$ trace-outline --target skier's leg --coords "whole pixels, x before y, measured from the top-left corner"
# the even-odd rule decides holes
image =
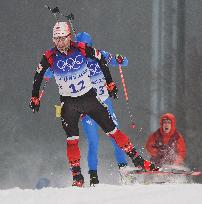
[[[98,161],[97,157],[98,153],[98,146],[99,140],[98,131],[98,127],[94,120],[92,119],[87,115],[85,115],[82,119],[82,125],[84,130],[84,134],[87,139],[88,143],[88,164],[89,170],[97,170]]]
[[[61,117],[63,129],[65,130],[67,137],[67,157],[69,162],[73,177],[73,186],[82,186],[84,182],[84,178],[82,174],[81,175],[80,160],[80,150],[78,145],[79,141],[79,132],[78,123],[80,115],[80,113],[76,110],[75,110],[70,101],[66,101],[64,100],[61,111]]]
[[[89,170],[90,178],[90,186],[99,183],[97,172],[98,158],[98,153],[99,139],[98,130],[98,126],[94,120],[92,119],[87,115],[85,115],[82,119],[82,125],[84,130],[84,134],[87,139],[88,145],[88,159],[87,157]]]
[[[153,170],[157,168],[150,162],[146,160],[145,160],[139,155],[134,146],[129,139],[128,136],[118,129],[116,127],[111,117],[108,113],[108,111],[106,105],[102,104],[94,97],[94,98],[89,99],[85,105],[86,105],[85,110],[87,110],[87,114],[98,123],[101,128],[105,131],[105,133],[113,138],[118,146],[123,150],[124,150],[126,154],[130,157],[132,161],[135,166],[139,166],[146,170]]]
[[[122,167],[127,165],[126,155],[124,151],[117,145],[113,138],[110,138],[112,144],[114,149],[114,153],[117,163],[119,167]],[[116,115],[115,115],[111,100],[110,99],[110,98],[107,99],[103,102],[107,105],[108,111],[110,114],[114,123],[115,123],[116,127],[118,128],[119,124],[118,126],[118,121]]]
[[[136,167],[140,167],[144,169],[145,170],[150,171],[154,171],[158,170],[158,167],[157,167],[152,163],[151,162],[144,159],[143,159],[141,155],[140,156],[136,149],[127,136],[123,132],[118,129],[114,129],[113,131],[106,133],[113,138],[120,148],[122,148],[131,159],[133,163]]]

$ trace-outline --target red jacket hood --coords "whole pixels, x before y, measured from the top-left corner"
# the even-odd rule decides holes
[[[171,137],[174,133],[176,130],[176,119],[174,115],[170,113],[165,113],[167,114],[162,115],[160,119],[160,131],[163,136]],[[164,120],[167,119],[171,120],[171,131],[168,133],[164,133],[162,128],[163,120]]]

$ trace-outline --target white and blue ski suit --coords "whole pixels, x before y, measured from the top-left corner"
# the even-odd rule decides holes
[[[110,98],[107,89],[105,85],[106,81],[99,65],[95,60],[89,59],[88,60],[87,65],[90,70],[90,74],[91,82],[93,87],[96,91],[98,99],[107,106],[109,112],[116,126],[119,127],[117,118],[114,111],[111,99]],[[84,134],[88,142],[88,155],[87,157],[89,170],[97,170],[98,162],[98,152],[99,142],[98,125],[90,116],[86,115],[82,117],[82,125],[84,129]],[[121,166],[126,165],[127,163],[125,152],[118,147],[118,146],[112,138],[110,138],[112,144],[114,149],[114,154],[118,165]],[[119,65],[118,64],[114,56],[105,51],[101,51],[102,55],[104,56],[106,61],[108,65],[110,65],[114,67]],[[54,78],[52,70],[48,69],[45,74],[43,78]],[[126,57],[125,56],[122,66],[126,66],[128,65],[128,61]]]

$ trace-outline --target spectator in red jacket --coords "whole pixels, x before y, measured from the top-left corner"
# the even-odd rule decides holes
[[[184,139],[182,135],[177,131],[176,126],[176,119],[174,115],[170,113],[163,114],[160,120],[160,128],[150,135],[146,143],[146,148],[148,152],[151,156],[151,161],[152,161],[157,165],[160,167],[166,165],[182,165],[185,158],[186,152],[186,148]]]

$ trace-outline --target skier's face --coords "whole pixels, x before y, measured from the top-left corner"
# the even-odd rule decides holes
[[[54,44],[60,52],[64,52],[68,50],[70,46],[71,36],[71,34],[66,35],[68,36],[55,37],[53,38],[53,42]]]
[[[171,120],[167,119],[165,120],[163,120],[162,128],[164,133],[169,133],[171,130]]]

